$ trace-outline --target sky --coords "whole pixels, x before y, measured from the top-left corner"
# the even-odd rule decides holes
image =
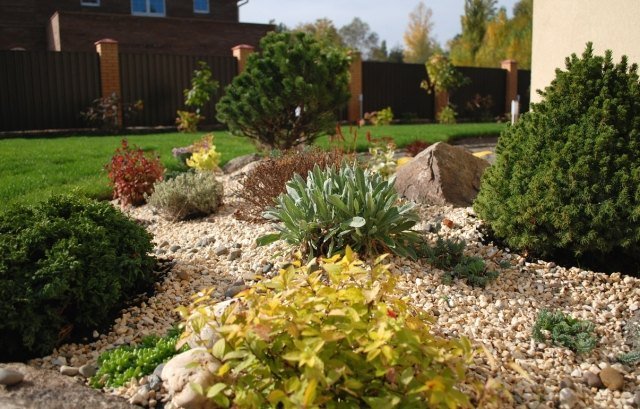
[[[240,18],[241,22],[258,23],[267,23],[272,19],[291,28],[300,23],[312,22],[319,18],[326,17],[333,21],[334,25],[338,28],[351,22],[354,17],[358,17],[369,25],[372,31],[377,33],[381,41],[386,40],[389,49],[397,45],[403,46],[403,35],[407,27],[409,14],[418,5],[419,0],[264,0],[251,0],[240,8]],[[435,39],[442,45],[446,47],[446,42],[452,38],[461,31],[460,18],[464,11],[464,0],[424,0],[425,5],[433,11],[432,19]],[[511,17],[513,7],[517,0],[498,0],[498,7],[505,7]]]

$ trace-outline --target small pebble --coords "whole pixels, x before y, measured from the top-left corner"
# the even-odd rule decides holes
[[[79,367],[78,371],[83,377],[88,378],[89,378],[95,375],[97,371],[97,367],[95,365],[91,364],[86,364]]]
[[[561,407],[568,409],[572,408],[576,405],[578,401],[577,397],[575,393],[572,389],[564,388],[560,390],[559,399]]]
[[[225,246],[223,245],[219,245],[219,246],[215,248],[214,253],[217,257],[218,256],[224,255],[229,253],[229,249]]]
[[[237,249],[233,250],[229,253],[228,258],[229,261],[233,261],[239,259],[241,256],[242,252],[240,249]]]
[[[64,365],[60,367],[60,372],[62,375],[69,376],[75,376],[79,374],[79,368],[70,366]]]
[[[4,385],[8,386],[17,384],[23,381],[24,376],[21,372],[14,370],[6,368],[0,368],[0,385]]]

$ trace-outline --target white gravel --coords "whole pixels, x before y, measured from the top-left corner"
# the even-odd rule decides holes
[[[414,262],[396,257],[392,259],[392,270],[400,276],[399,284],[414,303],[437,316],[433,331],[446,336],[467,336],[477,345],[484,345],[491,356],[479,353],[471,370],[479,378],[494,377],[504,384],[515,400],[511,406],[519,408],[560,408],[560,382],[573,380],[573,392],[562,392],[563,402],[586,408],[632,408],[635,394],[640,390],[640,370],[618,364],[615,357],[631,349],[625,344],[624,327],[640,306],[640,280],[618,274],[607,275],[575,268],[566,269],[542,260],[528,264],[520,256],[480,243],[477,228],[480,222],[470,209],[441,206],[420,206],[422,221],[417,228],[424,231],[446,217],[454,223],[453,228],[443,227],[439,234],[452,238],[464,238],[467,242],[466,254],[483,256],[489,266],[500,271],[500,277],[484,289],[473,288],[458,280],[448,286],[441,283],[442,273],[423,261]],[[261,273],[265,264],[286,262],[291,249],[282,242],[259,248],[254,243],[256,238],[274,228],[269,225],[252,224],[236,220],[233,216],[235,208],[233,197],[227,196],[220,212],[205,219],[182,222],[167,222],[146,206],[130,210],[132,217],[147,221],[158,251],[174,259],[176,264],[164,280],[156,285],[156,293],[139,306],[126,309],[115,322],[109,333],[99,334],[87,344],[64,344],[50,356],[30,361],[30,365],[51,368],[59,365],[63,356],[71,367],[95,362],[100,353],[116,345],[134,343],[149,334],[163,334],[179,320],[175,307],[189,304],[192,295],[208,287],[216,287],[215,296],[222,300],[226,289],[239,281]],[[558,309],[575,317],[594,321],[599,342],[595,350],[583,357],[563,348],[548,346],[531,341],[531,329],[541,308]],[[584,371],[596,372],[610,364],[625,375],[624,391],[589,388],[582,379]],[[223,248],[234,250],[240,247],[240,257],[232,261]],[[527,372],[529,380],[512,368],[514,362]],[[116,392],[130,396],[137,390],[133,386]],[[154,403],[163,397],[153,395]],[[425,233],[434,238],[435,233]]]

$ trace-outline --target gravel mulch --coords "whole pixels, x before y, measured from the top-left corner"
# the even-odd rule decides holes
[[[484,345],[489,354],[479,353],[471,370],[479,379],[496,378],[513,394],[513,407],[528,408],[582,407],[587,408],[634,408],[640,398],[640,370],[622,365],[615,360],[619,354],[631,351],[625,328],[640,311],[640,287],[638,279],[614,274],[608,275],[576,268],[564,268],[542,260],[530,264],[520,256],[481,242],[480,222],[471,209],[445,206],[418,206],[423,221],[416,227],[435,240],[436,234],[427,232],[447,218],[439,234],[449,238],[463,238],[467,243],[466,254],[482,256],[490,267],[500,272],[499,278],[484,289],[472,288],[460,280],[444,286],[441,281],[443,273],[423,261],[416,262],[393,257],[391,270],[400,276],[399,285],[415,304],[431,312],[437,319],[432,331],[447,336],[468,336],[477,346]],[[64,344],[50,356],[30,361],[31,366],[57,369],[61,365],[79,366],[94,362],[101,353],[115,346],[139,341],[146,334],[163,334],[179,320],[175,307],[189,304],[191,296],[206,288],[215,287],[214,296],[222,300],[239,288],[288,260],[291,249],[282,243],[256,248],[255,238],[273,229],[271,225],[251,224],[234,219],[234,199],[228,194],[219,213],[204,219],[174,223],[166,221],[146,206],[130,210],[131,216],[143,221],[153,235],[158,255],[172,259],[175,264],[163,281],[156,285],[156,293],[137,306],[125,310],[108,333],[97,334],[85,344]],[[532,340],[530,331],[541,308],[558,309],[577,318],[590,320],[595,323],[598,340],[596,349],[583,357],[566,349],[539,344]],[[597,373],[609,365],[624,375],[624,387],[616,391],[588,387],[584,379],[587,372]],[[161,390],[136,402],[159,407],[163,398]],[[138,385],[111,392],[130,397],[136,393]],[[227,190],[232,183],[225,177]],[[528,376],[516,370],[520,366]]]

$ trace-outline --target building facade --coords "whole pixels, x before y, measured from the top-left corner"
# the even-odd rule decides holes
[[[592,42],[596,53],[602,56],[607,49],[612,50],[614,62],[619,62],[622,55],[627,55],[630,63],[640,63],[640,1],[636,0],[535,0],[533,18],[531,101],[539,103],[540,97],[535,90],[546,88],[555,77],[556,68],[565,69],[565,58],[573,53],[580,55],[585,49],[587,42]]]
[[[272,25],[239,23],[239,6],[237,0],[24,0],[0,0],[0,50],[93,51],[97,40],[108,38],[118,41],[121,52],[151,52],[156,53],[229,55],[233,46],[240,44],[256,46],[261,38],[269,31],[273,29]]]

